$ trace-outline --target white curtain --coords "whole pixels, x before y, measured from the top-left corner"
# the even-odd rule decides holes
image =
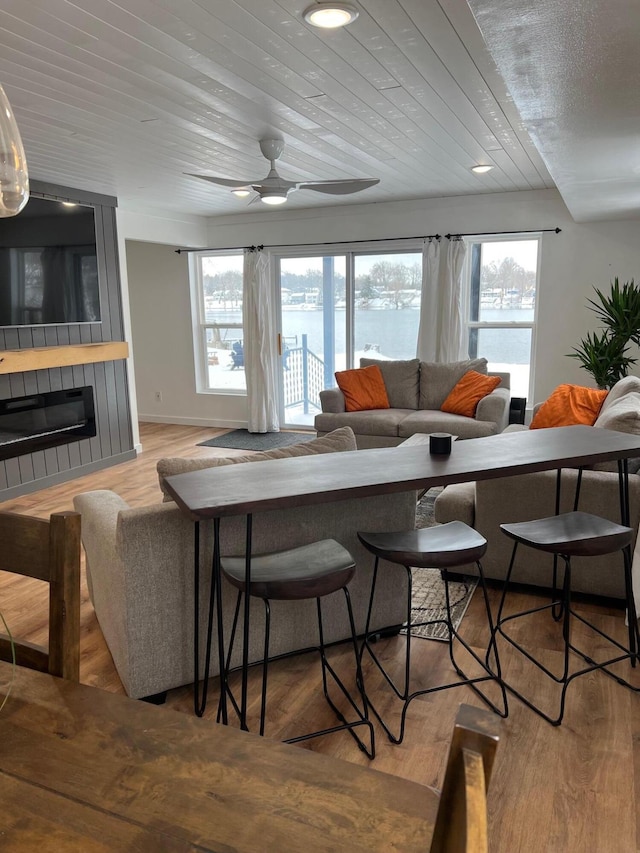
[[[422,262],[422,285],[420,315],[416,356],[423,361],[436,362],[439,325],[438,296],[439,290],[438,286],[440,262],[440,242],[435,238],[428,238],[423,247]]]
[[[418,334],[417,357],[424,361],[446,363],[468,358],[462,310],[462,274],[466,252],[466,244],[460,239],[450,239],[444,259],[441,264],[440,243],[434,238],[430,238],[423,248],[423,270],[420,321]]]
[[[248,432],[262,433],[279,431],[277,399],[277,363],[274,299],[270,279],[270,261],[268,255],[261,250],[246,250],[244,256],[243,295],[244,360],[248,402]]]
[[[466,342],[463,338],[462,275],[466,253],[466,244],[461,238],[454,238],[449,241],[442,279],[440,283],[441,301],[441,326],[437,361],[445,363],[457,361],[468,357]]]

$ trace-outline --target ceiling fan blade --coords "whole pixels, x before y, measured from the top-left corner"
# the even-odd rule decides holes
[[[212,176],[190,173],[185,173],[191,176],[199,178],[218,185],[235,189],[250,189],[252,185],[252,181],[246,181],[230,179],[220,178]]]
[[[355,193],[373,186],[379,183],[379,179],[347,179],[343,180],[315,181],[303,182],[298,184],[298,189],[306,189],[329,194],[334,194],[338,195]]]

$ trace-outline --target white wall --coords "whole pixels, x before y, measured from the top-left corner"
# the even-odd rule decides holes
[[[640,221],[575,224],[555,189],[380,204],[364,204],[309,210],[278,209],[209,219],[206,238],[197,227],[197,241],[181,244],[225,248],[256,244],[281,245],[454,233],[484,233],[561,227],[563,233],[543,235],[538,316],[539,335],[534,362],[534,400],[543,400],[559,382],[591,383],[590,376],[565,355],[595,323],[585,303],[593,294],[593,286],[606,289],[616,274],[622,281],[640,277]],[[138,405],[141,419],[225,426],[246,426],[246,404],[243,397],[196,394],[195,387],[187,256],[173,253],[179,242],[176,234],[170,247],[143,243],[132,229],[126,247]],[[162,392],[162,403],[155,402],[154,391]]]

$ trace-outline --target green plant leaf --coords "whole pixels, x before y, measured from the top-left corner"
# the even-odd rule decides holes
[[[591,373],[599,388],[610,388],[620,379],[627,375],[629,369],[638,360],[626,355],[627,341],[612,335],[607,329],[600,335],[596,332],[588,333],[568,356],[578,360],[581,367]]]
[[[609,388],[626,375],[637,360],[628,356],[627,351],[630,341],[640,346],[640,287],[632,280],[621,285],[617,276],[611,284],[611,289],[608,295],[594,287],[596,298],[587,300],[589,309],[595,313],[603,327],[602,333],[590,332],[579,343],[568,356],[580,360],[580,366],[591,374],[599,388]]]

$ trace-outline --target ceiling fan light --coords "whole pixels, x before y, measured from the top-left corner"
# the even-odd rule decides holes
[[[345,2],[317,2],[305,10],[303,14],[304,20],[312,26],[329,29],[338,28],[349,24],[356,20],[359,14],[358,10],[353,4]]]
[[[239,198],[244,198],[248,197],[251,193],[250,194],[250,190],[242,189],[238,189],[236,190],[232,190],[232,194]]]
[[[282,192],[274,191],[265,191],[260,194],[261,201],[266,204],[273,205],[277,205],[285,203],[287,200],[287,194]]]
[[[492,165],[484,164],[479,164],[471,167],[471,171],[477,174],[482,174],[486,173],[490,171],[494,168]]]

